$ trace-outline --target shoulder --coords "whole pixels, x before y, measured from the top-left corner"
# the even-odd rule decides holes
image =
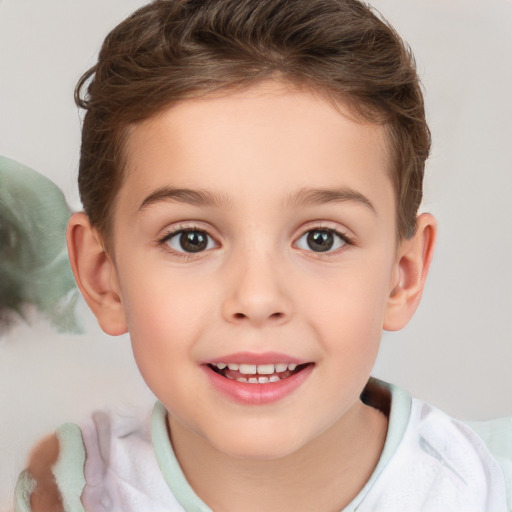
[[[428,488],[429,500],[436,501],[431,492],[437,487],[436,495],[452,496],[455,502],[467,501],[467,510],[471,510],[478,503],[475,509],[490,510],[505,510],[508,494],[506,477],[500,464],[482,437],[465,423],[453,418],[431,405],[412,398],[411,416],[407,433],[408,441],[407,445],[416,462],[420,464],[421,470],[424,476],[430,475],[432,487]]]
[[[413,404],[411,416],[411,426],[425,449],[425,442],[440,453],[455,460],[460,456],[460,463],[473,461],[475,466],[487,467],[489,465],[499,466],[503,471],[507,465],[512,464],[512,418],[503,418],[484,421],[461,421],[451,417],[433,406],[413,398]]]
[[[483,510],[502,511],[512,510],[507,472],[496,455],[496,446],[503,449],[503,436],[510,441],[512,432],[508,421],[500,422],[498,432],[493,424],[488,436],[483,436],[465,423],[451,417],[434,406],[412,397],[402,390],[392,385],[385,385],[391,393],[391,404],[387,438],[377,473],[365,502],[368,507],[384,511],[420,510],[430,511],[463,510],[467,512],[479,512]],[[491,439],[494,447],[490,446]]]
[[[408,432],[411,442],[411,446],[417,447],[424,455],[440,463],[445,467],[449,467],[467,480],[472,473],[481,473],[488,476],[488,467],[497,467],[497,463],[481,437],[465,423],[450,416],[432,405],[413,398],[412,403],[410,422]]]

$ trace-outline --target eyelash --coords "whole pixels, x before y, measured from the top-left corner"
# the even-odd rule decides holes
[[[200,254],[206,252],[206,250],[195,252],[178,251],[169,246],[168,242],[172,239],[184,233],[191,232],[198,232],[203,233],[218,246],[218,244],[212,236],[202,227],[192,225],[187,227],[171,228],[160,238],[157,241],[158,245],[168,252],[172,252],[174,256],[180,257],[186,260],[190,260],[196,257]]]
[[[333,256],[345,250],[349,246],[355,245],[355,241],[345,233],[330,227],[319,225],[314,225],[305,230],[295,241],[293,245],[297,246],[299,241],[303,238],[314,232],[324,233],[328,233],[336,236],[343,242],[341,246],[336,248],[332,251],[330,246],[324,251],[315,251],[311,248],[305,249],[300,247],[296,247],[299,249],[315,255],[315,257],[326,258]],[[333,242],[334,245],[337,242]]]
[[[219,246],[214,237],[209,234],[203,227],[194,226],[180,227],[178,228],[172,228],[156,241],[164,250],[172,252],[173,254],[186,260],[190,260],[211,249],[211,247],[206,249],[195,252],[180,251],[176,250],[169,246],[168,242],[174,238],[179,236],[184,233],[191,232],[197,232],[204,233],[217,247]],[[339,231],[333,228],[320,225],[310,227],[306,230],[294,241],[295,246],[302,238],[315,231],[333,234],[339,238],[344,243],[341,247],[334,250],[319,251],[315,251],[311,249],[300,249],[314,254],[321,257],[328,257],[341,251],[344,250],[345,246],[355,245],[354,240],[345,233]]]

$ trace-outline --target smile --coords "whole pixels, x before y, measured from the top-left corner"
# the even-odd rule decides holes
[[[215,389],[227,398],[236,402],[247,405],[258,405],[269,404],[281,400],[290,395],[304,384],[315,368],[315,363],[296,360],[288,356],[267,353],[262,355],[246,354],[231,355],[225,358],[203,363],[201,367]]]
[[[221,362],[214,364],[210,364],[209,367],[218,374],[228,379],[243,383],[254,384],[262,384],[275,383],[288,378],[296,373],[300,372],[306,365],[293,363],[262,364],[228,363]]]

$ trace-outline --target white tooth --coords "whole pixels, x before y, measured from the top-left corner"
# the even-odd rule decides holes
[[[234,380],[234,377],[229,375],[224,376],[228,379],[233,380]]]
[[[242,377],[240,377],[236,379],[238,382],[242,382],[247,383],[247,379]]]
[[[297,365],[292,363],[293,364],[290,364],[286,367],[288,367],[288,370],[292,371],[296,369]]]
[[[266,375],[270,375],[274,373],[274,365],[272,364],[266,364],[262,365],[258,365],[257,368],[257,373],[259,374]]]
[[[281,380],[277,375],[274,375],[270,377],[269,380],[270,383],[277,382]]]
[[[230,363],[229,365],[228,363],[228,367],[230,370],[237,371],[239,369],[239,365],[234,363]]]
[[[267,377],[258,377],[258,383],[263,384],[269,383],[269,378]]]
[[[245,374],[256,374],[256,365],[246,364],[240,364],[238,369],[240,373]]]
[[[277,373],[281,373],[287,370],[288,367],[287,364],[276,364],[275,366],[275,370]]]
[[[248,383],[253,384],[254,384],[258,383],[258,379],[254,377],[252,377],[248,379]]]
[[[218,363],[217,362],[216,367],[221,370],[227,367],[227,364],[225,363]]]

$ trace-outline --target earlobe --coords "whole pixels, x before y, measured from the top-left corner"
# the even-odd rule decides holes
[[[416,233],[409,239],[404,240],[400,245],[397,257],[395,283],[391,290],[387,306],[383,329],[390,331],[401,330],[408,322],[416,310],[421,298],[430,264],[432,260],[437,228],[435,218],[429,214],[423,214],[418,217]]]
[[[120,296],[115,266],[105,249],[98,231],[92,227],[86,213],[74,213],[69,221],[67,231],[67,241],[70,263],[77,284],[84,298],[96,317],[101,327],[107,334],[114,335],[124,334],[127,330],[125,315]]]

